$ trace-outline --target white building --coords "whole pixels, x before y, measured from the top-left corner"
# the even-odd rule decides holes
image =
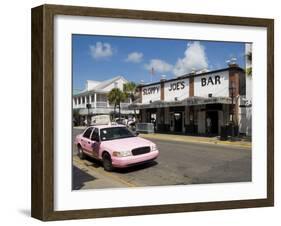
[[[229,62],[230,67],[214,71],[193,73],[184,75],[177,78],[166,80],[162,79],[161,81],[149,84],[139,86],[140,95],[140,99],[139,103],[133,103],[130,107],[140,110],[141,122],[154,122],[157,131],[171,132],[191,134],[208,134],[217,135],[221,133],[221,127],[231,124],[236,125],[236,133],[244,133],[237,129],[243,127],[240,123],[247,123],[241,121],[239,111],[239,105],[241,97],[246,95],[245,78],[245,71],[234,62]]]
[[[118,88],[123,91],[123,85],[128,82],[123,76],[117,76],[113,78],[105,81],[99,81],[87,80],[85,89],[83,91],[73,94],[73,109],[80,117],[79,122],[84,121],[89,114],[91,116],[103,114],[114,114],[114,106],[110,104],[107,98],[107,94],[114,88]],[[128,105],[130,104],[130,99],[129,99],[121,104],[121,114],[124,115],[133,114],[133,111],[128,109]],[[118,111],[118,109],[115,110]]]
[[[245,104],[246,108],[246,119],[247,123],[246,134],[249,136],[253,135],[252,134],[252,60],[253,59],[249,59],[249,57],[246,57],[246,70],[248,70],[248,72],[246,75],[246,100]],[[248,56],[251,58],[252,54],[252,44],[246,44],[245,49],[245,55]]]
[[[245,45],[245,61],[246,73],[245,77],[246,87],[246,92],[244,96],[243,94],[239,100],[239,107],[240,105],[239,112],[239,116],[240,121],[239,124],[241,133],[248,135],[246,136],[251,136],[252,134],[252,62],[251,58],[252,52],[252,44],[248,43],[246,44]]]

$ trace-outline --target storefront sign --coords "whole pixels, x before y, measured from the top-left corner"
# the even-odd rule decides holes
[[[166,82],[164,86],[164,99],[165,101],[169,101],[182,100],[188,97],[189,97],[189,78],[184,78],[186,79],[173,80],[169,82]]]
[[[170,87],[169,87],[168,91],[171,91],[183,89],[185,88],[185,82],[183,81],[179,81],[181,82],[170,83]]]
[[[219,73],[217,73],[204,75],[200,76],[196,76],[194,79],[194,96],[203,97],[207,97],[211,96],[216,97],[229,97],[229,72],[227,71],[223,71]]]
[[[154,94],[159,92],[159,86],[157,86],[153,87],[143,88],[143,89],[142,92],[143,90],[143,95],[145,95]]]
[[[221,77],[219,75],[215,75],[217,76],[205,78],[201,78],[201,84],[202,88],[203,86],[214,85],[221,84],[221,80],[220,82]]]
[[[142,103],[148,103],[153,102],[159,100],[160,100],[160,93],[161,93],[160,91],[161,87],[160,89],[160,84],[154,84],[156,85],[146,86],[142,87]]]

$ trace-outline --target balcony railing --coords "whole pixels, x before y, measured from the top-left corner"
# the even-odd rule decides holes
[[[114,105],[111,105],[107,103],[109,102],[101,101],[97,101],[96,104],[93,102],[89,103],[91,104],[91,108],[102,108],[113,109],[114,107]],[[81,103],[79,104],[73,104],[73,108],[77,109],[80,108],[87,108],[87,103]],[[121,108],[124,109],[128,108],[128,105],[131,103],[121,103]],[[118,106],[117,107],[118,109]]]
[[[96,108],[107,108],[107,102],[96,102]],[[92,105],[93,105],[93,104],[92,103]]]
[[[121,104],[121,108],[127,108],[128,107],[130,103],[121,103],[120,106]]]

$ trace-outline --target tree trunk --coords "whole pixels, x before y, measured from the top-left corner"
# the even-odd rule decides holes
[[[119,121],[121,118],[121,104],[119,102]]]
[[[114,103],[114,114],[113,115],[115,121],[116,118],[116,103]]]

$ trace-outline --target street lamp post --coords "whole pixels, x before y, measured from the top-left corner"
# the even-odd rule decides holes
[[[234,134],[234,124],[235,112],[235,108],[234,110],[235,106],[234,101],[235,96],[234,96],[236,88],[234,83],[232,80],[230,88],[228,89],[230,89],[231,97],[231,110],[230,114],[231,118],[230,117],[231,129],[231,135],[233,138]]]

